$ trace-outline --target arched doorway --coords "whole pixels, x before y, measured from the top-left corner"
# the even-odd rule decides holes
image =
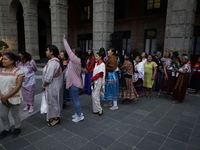
[[[9,49],[7,50],[14,52],[14,53],[18,53],[20,51],[25,51],[25,38],[24,25],[23,8],[21,2],[18,0],[12,0],[11,4],[10,2],[9,14],[8,23],[9,27],[9,31],[7,35],[7,41],[6,41],[9,45]]]
[[[45,54],[46,46],[47,45],[52,43],[51,40],[51,25],[50,8],[49,9],[50,5],[50,4],[49,0],[40,0],[38,4],[38,28],[39,44],[39,50],[40,58],[42,58],[46,57],[46,52]]]
[[[18,42],[18,51],[25,51],[25,37],[24,28],[24,24],[23,9],[21,3],[20,3],[17,10],[17,17],[16,15],[17,22],[17,26]]]

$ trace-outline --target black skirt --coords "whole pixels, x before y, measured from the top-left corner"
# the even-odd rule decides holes
[[[200,75],[194,74],[193,74],[191,78],[190,84],[190,88],[198,90],[200,90]]]

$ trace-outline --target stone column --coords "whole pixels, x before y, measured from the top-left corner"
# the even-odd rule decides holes
[[[24,27],[25,33],[25,38],[26,52],[30,53],[31,54],[33,59],[38,60],[40,59],[39,52],[39,48],[38,31],[38,17],[37,13],[33,13],[29,12],[25,14],[24,15],[24,23],[25,29]]]
[[[65,36],[68,37],[68,20],[67,16],[68,12],[67,0],[60,0],[54,1],[56,0],[51,0],[51,21],[52,39],[52,44],[57,46],[60,51],[65,49],[62,41],[62,37],[63,33],[67,35]]]
[[[184,53],[188,54],[193,35],[194,25],[195,20],[196,0],[168,0],[167,16],[166,20],[165,39],[164,49],[164,53],[169,52],[177,51],[181,54]]]
[[[25,40],[26,52],[30,53],[31,54],[33,59],[38,60],[40,59],[39,52],[39,47],[38,30],[38,17],[37,10],[38,0],[33,0],[35,1],[29,0],[28,1],[28,2],[23,1],[22,5],[27,7],[22,8],[24,9],[24,24],[25,36]]]
[[[103,48],[107,49],[109,48],[110,36],[114,31],[114,0],[93,0],[93,48],[95,52],[96,53],[101,47],[105,47]]]

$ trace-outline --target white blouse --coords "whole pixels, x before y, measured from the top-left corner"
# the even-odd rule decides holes
[[[23,72],[23,71],[18,68],[15,69],[11,72],[7,72],[6,73],[5,68],[0,68],[0,90],[1,94],[6,95],[9,93],[16,87],[17,83],[17,78],[22,77],[24,77],[25,76]],[[8,99],[9,103],[10,103],[14,105],[20,104],[23,100],[23,98],[21,88],[20,89],[15,95]]]

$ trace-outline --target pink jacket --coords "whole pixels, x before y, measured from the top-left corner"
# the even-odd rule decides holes
[[[72,51],[66,40],[67,39],[63,39],[64,46],[66,50],[66,52],[67,52],[70,59],[68,66],[68,73],[66,81],[66,89],[69,89],[73,84],[75,87],[82,88],[83,88],[83,84],[81,76],[81,69],[82,71],[81,63],[81,59],[76,56]]]

